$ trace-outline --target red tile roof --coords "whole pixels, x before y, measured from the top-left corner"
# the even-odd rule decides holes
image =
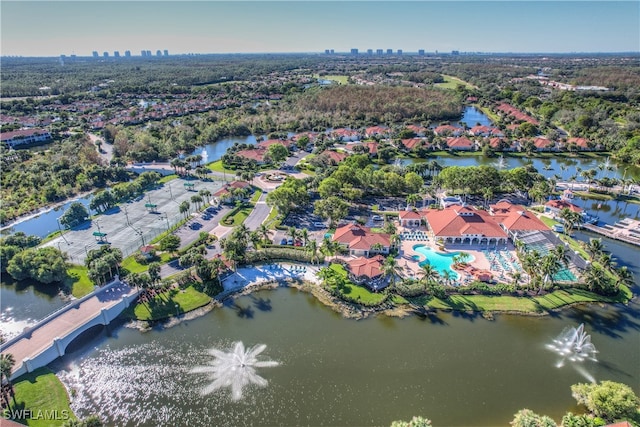
[[[498,203],[490,206],[492,212],[495,220],[502,224],[508,231],[534,231],[532,230],[544,231],[551,230],[540,219],[531,212],[526,210],[523,206],[511,204],[510,202],[502,201]]]
[[[382,265],[384,261],[384,257],[380,255],[377,255],[371,258],[361,257],[348,261],[349,270],[354,276],[359,277],[365,276],[371,279],[381,276],[383,272],[382,269]]]
[[[374,141],[370,141],[366,142],[349,144],[346,145],[346,149],[349,150],[353,150],[354,147],[359,146],[363,146],[368,148],[369,150],[369,154],[373,155],[377,154],[378,150],[378,143]]]
[[[458,134],[462,133],[463,129],[459,127],[455,127],[451,125],[440,125],[435,128],[434,131],[436,134],[440,135],[444,133]]]
[[[565,200],[551,200],[546,203],[545,204],[546,207],[554,208],[560,210],[564,209],[562,208],[567,208],[574,212],[575,212],[579,213],[583,211],[583,209]]]
[[[427,219],[429,226],[436,237],[464,237],[471,234],[480,235],[486,237],[503,238],[508,237],[506,233],[488,212],[467,207],[452,205],[442,210],[428,209],[423,211]]]
[[[260,162],[264,162],[266,160],[264,159],[266,152],[266,148],[258,148],[256,149],[249,149],[241,150],[235,153],[237,156],[242,157]]]
[[[446,140],[448,147],[453,148],[471,148],[475,145],[472,141],[465,137],[450,137]]]
[[[569,144],[573,143],[579,147],[583,149],[585,149],[589,148],[589,146],[588,141],[584,138],[574,137],[572,137],[567,140],[567,144]]]
[[[321,154],[321,155],[325,155],[331,160],[335,163],[337,164],[344,160],[347,156],[348,157],[347,153],[330,150],[324,150]]]
[[[6,141],[11,140],[15,138],[24,138],[35,135],[47,135],[50,133],[43,129],[22,129],[6,132],[1,133],[0,138],[1,141]]]
[[[544,137],[538,137],[534,139],[533,144],[534,144],[536,148],[540,149],[549,148],[553,147],[555,144],[554,142]]]
[[[373,233],[370,228],[355,224],[350,224],[337,228],[331,240],[347,245],[351,249],[370,250],[373,245],[379,243],[384,247],[390,247],[390,238],[389,234],[383,233]]]
[[[426,140],[422,138],[412,138],[408,139],[405,139],[401,140],[402,143],[406,149],[411,150],[415,148],[420,142],[424,142],[428,144]]]
[[[418,220],[422,218],[422,216],[419,212],[411,210],[403,210],[399,212],[399,218],[400,220],[407,219],[418,219]]]

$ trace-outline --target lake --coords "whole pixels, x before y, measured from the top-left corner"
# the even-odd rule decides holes
[[[497,315],[493,322],[467,313],[438,313],[424,319],[414,316],[403,319],[380,317],[357,321],[344,319],[309,295],[289,288],[246,295],[197,319],[166,329],[143,332],[125,327],[112,327],[109,332],[79,343],[78,350],[56,363],[61,378],[77,394],[71,406],[81,417],[97,412],[116,425],[298,425],[388,425],[394,419],[410,419],[412,415],[427,416],[436,425],[459,426],[506,426],[517,410],[526,407],[559,420],[566,411],[578,411],[569,389],[572,384],[593,379],[625,382],[640,394],[640,305],[636,302],[629,305],[575,307],[544,317]],[[203,397],[198,392],[210,382],[204,375],[189,373],[194,366],[206,364],[212,358],[205,353],[210,347],[229,348],[235,340],[249,346],[262,343],[268,345],[261,358],[280,362],[280,366],[256,369],[269,382],[266,388],[246,388],[243,399],[234,403],[225,388]],[[557,366],[561,359],[545,347],[567,326],[576,327],[583,322],[596,348],[598,361]],[[604,239],[608,249],[639,278],[640,271],[636,247]],[[576,232],[578,239],[584,240],[594,236]]]

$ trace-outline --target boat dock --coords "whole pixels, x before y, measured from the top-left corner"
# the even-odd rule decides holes
[[[621,241],[638,246],[640,246],[640,220],[630,219],[632,218],[627,218],[614,223],[616,224],[610,225],[598,226],[593,224],[585,223],[580,226],[582,228],[607,237],[613,239]]]

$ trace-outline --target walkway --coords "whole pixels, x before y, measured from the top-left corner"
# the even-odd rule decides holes
[[[131,288],[125,283],[116,280],[88,295],[65,306],[26,330],[21,334],[9,340],[0,347],[1,353],[9,353],[13,355],[16,362],[14,377],[27,371],[23,363],[27,358],[32,360],[52,347],[56,338],[64,339],[69,336],[70,338],[64,345],[63,352],[70,341],[82,332],[90,327],[84,325],[106,324],[118,315],[123,310],[116,310],[115,306],[122,304],[123,298],[127,305],[137,294],[137,290]],[[109,318],[96,320],[106,309]],[[53,360],[58,357],[54,354]]]
[[[612,226],[610,225],[606,225],[602,227],[591,224],[581,224],[581,228],[583,228],[593,232],[607,237],[613,239],[621,241],[638,246],[640,246],[640,221],[629,218],[626,218],[616,223]]]

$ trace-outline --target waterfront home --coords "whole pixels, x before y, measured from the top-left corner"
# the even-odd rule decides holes
[[[407,151],[411,151],[422,144],[425,148],[429,149],[433,148],[432,144],[428,142],[425,138],[419,138],[415,138],[405,139],[400,140],[402,145],[398,149],[404,149]]]
[[[419,137],[423,137],[425,136],[427,132],[427,128],[423,126],[413,125],[409,125],[405,127],[411,131],[417,136]]]
[[[376,290],[381,289],[385,286],[382,267],[385,259],[382,255],[376,255],[370,258],[364,257],[360,257],[347,261],[347,268],[350,280],[359,285],[365,285]]]
[[[347,150],[351,152],[356,152],[355,148],[358,147],[366,147],[370,156],[377,156],[378,148],[378,142],[374,141],[367,141],[367,142],[347,144],[345,148]]]
[[[467,138],[465,137],[449,137],[446,139],[446,143],[449,149],[453,150],[472,151],[475,147],[475,143]]]
[[[333,235],[332,240],[347,248],[350,255],[357,256],[367,256],[380,253],[388,254],[391,248],[390,235],[386,233],[378,233],[372,232],[370,228],[356,224],[348,224],[337,229]]]
[[[234,153],[236,156],[244,158],[250,160],[254,160],[258,165],[262,165],[266,163],[265,156],[267,152],[266,148],[252,148],[238,151]]]
[[[368,127],[365,131],[365,137],[369,137],[368,138],[376,136],[383,137],[389,137],[391,132],[389,128],[382,126],[371,126],[373,127]]]
[[[439,136],[445,136],[449,135],[458,136],[462,134],[464,130],[464,129],[459,127],[455,127],[451,125],[441,125],[434,128],[434,133]]]
[[[556,150],[556,145],[554,141],[552,141],[545,137],[536,137],[533,141],[533,145],[535,146],[537,151],[549,151]]]
[[[336,141],[340,141],[345,142],[349,141],[351,142],[360,140],[360,133],[355,130],[342,128],[338,128],[330,132],[329,137]]]
[[[568,201],[563,199],[557,200],[551,200],[544,204],[544,212],[551,214],[554,216],[559,214],[562,209],[567,208],[572,211],[578,213],[582,213],[583,209],[573,204]]]

